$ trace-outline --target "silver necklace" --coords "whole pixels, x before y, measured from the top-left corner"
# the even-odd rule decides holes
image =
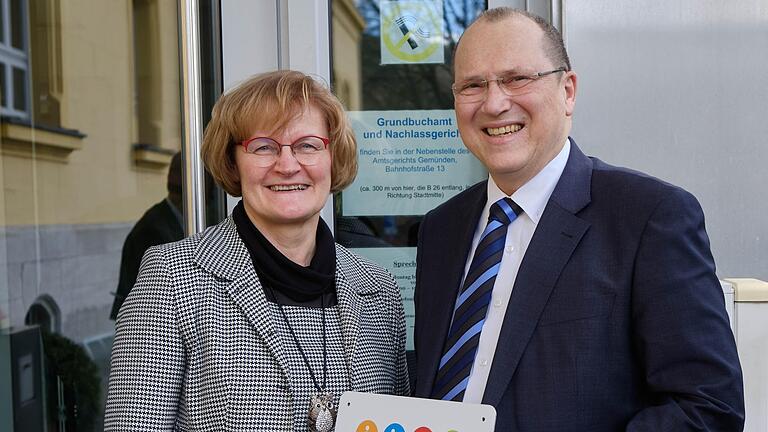
[[[322,332],[323,350],[323,374],[322,385],[319,384],[312,369],[307,357],[298,340],[281,304],[275,301],[287,326],[290,334],[308,370],[313,383],[317,391],[310,399],[310,403],[308,413],[308,426],[310,432],[328,432],[332,430],[334,426],[337,414],[337,410],[334,401],[334,395],[326,390],[327,376],[327,363],[326,332],[324,298],[321,293]],[[272,298],[276,300],[273,290],[269,286],[272,296]]]

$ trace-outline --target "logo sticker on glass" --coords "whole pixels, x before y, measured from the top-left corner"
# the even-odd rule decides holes
[[[444,63],[443,40],[443,7],[442,0],[423,0],[421,1],[382,1],[380,5],[381,51],[381,64]]]

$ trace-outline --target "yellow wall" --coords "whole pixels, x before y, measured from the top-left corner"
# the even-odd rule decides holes
[[[1,163],[4,193],[0,195],[6,225],[53,224],[85,224],[135,221],[150,206],[164,197],[167,166],[142,167],[135,162],[131,147],[138,140],[137,133],[138,116],[135,112],[135,89],[133,35],[133,1],[125,0],[117,1],[67,0],[60,2],[61,73],[62,77],[61,126],[87,135],[80,142],[80,147],[64,157],[46,157],[41,145],[30,145],[32,153],[27,155],[12,154],[4,144]],[[143,119],[144,123],[153,122],[160,142],[150,143],[174,150],[181,148],[178,61],[178,43],[176,2],[156,0],[158,23],[156,34],[160,53],[155,74],[160,83],[158,92],[153,92],[158,108],[154,119]]]

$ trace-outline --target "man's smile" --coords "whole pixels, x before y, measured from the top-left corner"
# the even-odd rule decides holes
[[[483,129],[486,134],[492,136],[496,136],[505,135],[517,132],[521,130],[523,126],[519,124],[511,124],[506,126],[498,127],[491,127]]]

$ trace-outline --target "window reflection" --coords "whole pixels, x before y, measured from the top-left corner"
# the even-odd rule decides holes
[[[402,111],[417,114],[422,110],[453,110],[451,59],[456,43],[466,27],[487,6],[485,1],[471,0],[446,0],[411,2],[401,8],[396,2],[373,0],[332,0],[333,88],[350,111],[367,111],[352,114],[358,118],[366,117],[371,112]],[[375,202],[362,204],[346,215],[343,210],[345,194],[358,185],[354,185],[334,197],[335,234],[337,242],[382,265],[390,271],[399,285],[404,305],[408,338],[406,349],[413,349],[412,333],[414,322],[413,296],[415,285],[415,249],[422,212],[410,203],[404,205],[405,211],[387,208],[392,214],[380,214]],[[392,178],[366,176],[373,168],[361,163],[360,191],[387,187]],[[367,142],[378,141],[384,148],[388,147],[387,139],[374,136]],[[465,169],[466,175],[485,174],[479,165],[476,170]],[[431,185],[429,173],[419,177],[420,181]],[[378,201],[382,195],[372,195],[370,201]],[[382,45],[389,51],[382,57]],[[358,136],[359,150],[364,137]],[[400,58],[394,62],[389,56]],[[418,185],[406,185],[412,189]]]
[[[59,0],[0,0],[0,334],[0,381],[9,383],[12,376],[25,387],[0,387],[0,398],[14,401],[13,408],[0,405],[0,430],[11,430],[9,420],[14,419],[13,430],[103,430],[102,419],[114,325],[109,317],[118,283],[121,254],[127,234],[147,209],[169,197],[169,164],[181,147],[178,12],[176,2],[157,0],[126,0],[122,2],[74,2]],[[174,210],[180,208],[179,176],[174,177]],[[176,225],[182,217],[173,213]]]
[[[428,110],[453,108],[451,60],[456,43],[464,30],[487,5],[484,0],[444,0],[442,21],[444,38],[442,46],[444,63],[381,64],[381,0],[363,0],[354,3],[350,0],[334,0],[332,4],[333,84],[335,90],[347,109],[372,111],[385,110]],[[403,216],[384,215],[363,217],[345,216],[341,211],[341,196],[337,195],[335,199],[337,240],[345,246],[356,248],[361,247],[404,246],[415,247],[421,215]]]
[[[28,70],[28,55],[29,51],[26,33],[27,24],[25,19],[26,13],[26,3],[18,0],[0,2],[0,26],[2,30],[0,34],[0,92],[2,96],[0,107],[0,113],[4,116],[12,116],[20,118],[27,118],[29,114],[27,106]]]

